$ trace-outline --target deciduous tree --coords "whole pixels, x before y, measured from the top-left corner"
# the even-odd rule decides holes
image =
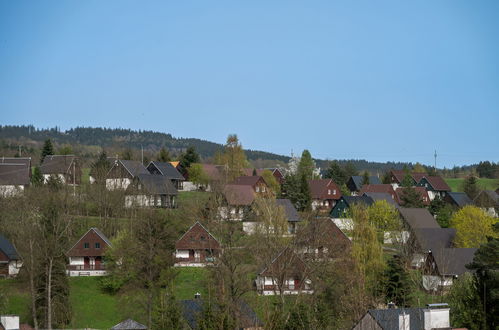
[[[464,207],[455,213],[454,214],[451,219],[450,226],[457,230],[456,237],[454,242],[457,247],[468,248],[477,248],[482,244],[487,243],[487,236],[494,237],[498,236],[493,229],[493,225],[498,221],[479,208],[469,205]]]

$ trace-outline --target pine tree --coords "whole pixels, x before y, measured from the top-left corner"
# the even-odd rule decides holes
[[[101,183],[105,182],[105,178],[112,165],[108,159],[105,151],[102,151],[98,158],[91,166],[91,176],[95,178],[96,182]]]
[[[463,191],[473,200],[477,197],[480,192],[480,189],[478,185],[478,181],[476,177],[472,175],[470,175],[464,180],[463,185]]]
[[[36,167],[34,167],[33,173],[31,177],[31,182],[34,186],[38,186],[42,185],[44,180],[40,169],[37,165]]]
[[[346,183],[348,179],[344,170],[340,167],[339,163],[335,160],[336,161],[332,161],[327,170],[324,177],[332,179],[336,184],[342,186],[340,185],[346,184]]]
[[[304,175],[307,180],[309,180],[313,179],[313,175],[315,168],[315,164],[309,151],[305,149],[302,153],[302,155],[300,161],[298,165],[298,169],[297,173],[300,177]]]
[[[186,152],[181,155],[179,159],[180,165],[179,164],[180,171],[183,175],[187,174],[188,170],[193,163],[199,163],[200,161],[200,157],[193,146],[191,146],[187,148]]]
[[[405,187],[400,194],[400,199],[401,203],[404,207],[411,208],[421,208],[425,207],[423,202],[422,197],[418,192],[417,190],[412,187]]]
[[[183,323],[182,312],[180,307],[172,291],[160,290],[160,293],[155,304],[153,312],[153,329],[181,329]]]
[[[169,152],[165,147],[162,147],[159,152],[157,159],[160,162],[169,162],[171,159]]]
[[[405,307],[409,306],[408,301],[409,296],[410,292],[410,285],[407,272],[404,267],[404,264],[400,257],[395,255],[390,259],[388,261],[386,273],[386,277],[387,281],[386,286],[386,295],[387,299],[393,302],[400,307]]]
[[[349,162],[346,163],[344,167],[344,171],[346,175],[347,179],[348,178],[352,176],[357,176],[359,173],[357,169],[353,163],[349,161]]]
[[[370,182],[369,173],[366,171],[364,171],[363,176],[362,185],[366,185],[370,184]]]
[[[310,210],[311,206],[311,195],[307,177],[305,173],[303,173],[300,177],[300,186],[299,203],[299,210],[304,211]]]
[[[53,145],[50,139],[49,139],[45,140],[45,141],[42,149],[40,163],[43,163],[44,158],[49,155],[53,155],[54,154],[54,150]]]
[[[257,173],[256,168],[254,168],[252,174],[252,176],[257,176]]]
[[[414,181],[411,175],[407,170],[404,178],[401,183],[401,186],[407,188],[412,187],[414,185]]]

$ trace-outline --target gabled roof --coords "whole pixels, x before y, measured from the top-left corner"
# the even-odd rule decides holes
[[[131,319],[127,319],[127,320],[121,322],[111,328],[111,330],[133,330],[137,329],[144,330],[148,328],[146,326],[135,321]]]
[[[363,176],[351,176],[349,180],[353,185],[355,187],[355,191],[358,191],[362,188]],[[376,176],[369,176],[369,184],[382,184],[381,180]]]
[[[424,187],[410,187],[413,189],[420,195],[422,203],[425,205],[429,205],[431,201],[427,191]],[[406,188],[407,190],[408,188],[403,187],[399,187],[395,190],[396,194],[396,197],[399,203],[403,206],[402,203],[402,197]]]
[[[398,209],[402,217],[409,226],[414,230],[418,228],[440,228],[440,227],[434,218],[429,211],[425,208],[405,208],[401,207]]]
[[[70,168],[76,159],[75,155],[47,155],[40,166],[40,170],[42,174],[64,174],[70,172]]]
[[[461,275],[466,272],[471,272],[465,266],[473,261],[474,256],[477,249],[475,248],[445,248],[439,250],[433,251],[433,249],[431,254],[433,257],[437,266],[440,275]]]
[[[351,241],[345,234],[334,222],[331,218],[326,217],[324,218],[318,218],[313,221],[310,221],[305,228],[299,232],[296,238],[296,242],[298,246],[310,248],[316,248],[334,245],[338,246],[343,250],[351,245]]]
[[[149,172],[140,161],[128,160],[117,160],[132,177],[135,177],[140,174],[149,174]]]
[[[474,201],[476,205],[484,207],[499,207],[499,196],[495,191],[489,190],[484,190],[476,197],[475,197]]]
[[[175,249],[220,249],[221,246],[218,240],[198,221],[192,225],[179,239],[175,244]],[[206,236],[204,240],[191,239],[189,233],[197,231],[204,232]]]
[[[452,242],[456,234],[456,229],[452,228],[414,228],[414,234],[418,243],[422,251],[426,253],[430,250],[435,251],[445,248],[449,248],[452,247]]]
[[[169,178],[164,176],[158,175],[154,175],[147,173],[149,174],[141,174],[137,175],[137,179],[143,186],[144,190],[150,194],[155,195],[177,195],[178,193],[177,189],[174,186]]]
[[[399,316],[404,314],[409,315],[409,322],[410,330],[419,330],[424,329],[424,310],[421,308],[401,308],[397,309],[393,308],[387,309],[372,309],[367,311],[373,318],[377,322],[381,329],[386,330],[401,329],[399,322]]]
[[[446,199],[450,201],[454,204],[459,207],[463,207],[467,205],[472,205],[473,201],[469,198],[467,194],[463,192],[448,192],[445,198]]]
[[[0,185],[29,185],[30,181],[30,167],[22,163],[18,164],[12,163],[0,163]]]
[[[235,178],[233,182],[230,184],[237,185],[242,185],[255,186],[258,182],[262,182],[266,185],[267,185],[263,177],[259,176],[240,176],[236,178]]]
[[[370,197],[374,202],[382,200],[384,200],[389,204],[396,208],[400,207],[399,206],[395,201],[390,194],[386,193],[376,192],[367,192],[362,195],[365,196]]]
[[[292,249],[288,247],[283,250],[273,259],[269,265],[262,270],[259,274],[261,276],[275,276],[275,274],[282,274],[283,272],[289,277],[300,277],[304,276],[307,269],[308,269],[305,263]]]
[[[199,319],[202,315],[204,306],[203,300],[199,299],[194,299],[192,300],[184,300],[180,301],[183,313],[183,317],[188,324],[191,329],[198,329],[198,325],[197,323]],[[238,304],[238,308],[236,312],[238,315],[239,324],[237,324],[237,329],[251,329],[261,327],[263,327],[263,324],[254,311],[244,301],[240,300]],[[213,305],[214,309],[218,309],[217,305]]]
[[[361,196],[342,196],[342,197],[347,205],[350,206],[354,204],[363,204],[367,206],[373,205],[374,201],[371,197],[363,195]]]
[[[445,181],[444,179],[439,176],[424,176],[430,185],[432,186],[433,190],[438,191],[451,191],[451,189]],[[422,177],[421,179],[417,182],[421,181]]]
[[[301,221],[300,217],[296,209],[289,199],[276,199],[276,204],[284,209],[287,219],[288,222],[297,222]]]
[[[338,199],[342,196],[339,188],[336,184],[332,179],[316,179],[314,180],[308,180],[311,195],[312,199]],[[336,192],[330,195],[327,194],[329,189]]]
[[[94,232],[96,234],[110,247],[112,246],[112,244],[105,234],[101,232],[98,228],[92,227],[85,233],[85,234],[81,236],[79,240],[68,250],[67,255],[70,255],[72,250],[77,246],[79,242],[85,238],[90,232]]]
[[[12,244],[6,237],[1,234],[0,235],[0,251],[1,251],[11,260],[19,260],[20,258],[15,248]]]
[[[2,163],[9,164],[22,164],[28,166],[28,167],[31,166],[31,157],[3,157],[3,155],[0,159],[0,164],[4,164]]]
[[[238,206],[248,206],[252,204],[255,198],[255,192],[251,186],[241,185],[237,185],[229,184],[224,187],[223,194],[226,200],[229,205]]]
[[[381,193],[385,193],[389,195],[398,203],[398,199],[394,189],[393,188],[391,184],[370,184],[368,185],[364,185],[360,191],[358,195],[362,195],[366,193],[370,193],[374,192]]]
[[[154,166],[161,174],[162,175],[170,179],[171,180],[185,180],[185,179],[181,173],[170,163],[169,162],[165,162],[151,161],[149,165],[147,166],[148,170],[150,166]]]

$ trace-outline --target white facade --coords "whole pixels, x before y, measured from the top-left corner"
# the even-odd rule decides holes
[[[182,185],[182,189],[179,189],[179,191],[195,191],[200,190],[207,191],[207,192],[211,191],[211,186],[209,185],[204,186],[188,181],[184,181]]]
[[[65,176],[62,174],[43,174],[43,182],[46,184],[49,180],[51,176],[53,176],[57,178],[61,181],[61,183],[65,184],[66,182]]]
[[[221,219],[223,220],[242,221],[244,217],[244,208],[242,207],[237,207],[231,206],[227,207],[223,206],[218,208],[218,213]]]
[[[410,233],[407,231],[392,231],[388,232],[384,232],[384,244],[406,244],[408,241],[410,237]]]
[[[131,183],[131,180],[128,178],[115,178],[113,179],[106,179],[106,189],[111,190],[121,189],[125,190]]]
[[[258,276],[255,281],[256,281],[257,290],[259,291],[259,294],[267,296],[272,295],[280,294],[280,293],[277,287],[277,281],[275,278],[266,276]],[[284,295],[310,294],[314,293],[311,287],[311,281],[307,279],[304,284],[301,290],[295,286],[295,279],[291,278],[285,281],[284,286],[285,288],[283,292]],[[269,288],[270,285],[274,288]]]
[[[423,283],[423,287],[428,291],[435,291],[448,289],[452,286],[453,282],[453,277],[451,276],[441,276],[427,275],[423,275],[422,279]]]
[[[353,230],[354,226],[354,223],[352,219],[350,218],[331,218],[331,219],[338,228],[343,231],[346,230]]]
[[[85,265],[84,261],[84,257],[69,257],[69,263],[70,269],[66,271],[68,275],[72,277],[79,276],[103,276],[107,275],[106,270],[102,269],[83,269]],[[89,266],[91,267],[95,266],[95,259],[89,256]]]
[[[8,330],[18,330],[20,329],[20,325],[19,316],[15,315],[3,315],[1,316],[0,317],[0,323],[3,327],[3,329]]]
[[[424,309],[424,330],[438,329],[443,328],[450,328],[450,319],[449,314],[450,308],[440,308],[438,309]]]
[[[18,260],[11,260],[9,263],[8,268],[9,276],[10,276],[14,277],[18,275],[23,264],[22,261]]]
[[[0,185],[0,196],[5,197],[10,197],[17,196],[22,194],[24,190],[24,186],[22,185]]]

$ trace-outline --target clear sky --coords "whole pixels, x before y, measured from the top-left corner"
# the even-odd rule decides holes
[[[462,0],[436,1],[186,1],[46,1],[7,1],[0,1],[0,124],[32,124],[38,127],[106,126],[161,131],[180,137],[194,137],[223,143],[228,133],[237,133],[244,147],[289,155],[292,149],[297,153],[307,147],[316,158],[410,161],[432,164],[434,149],[438,154],[438,167],[467,164],[484,160],[499,161],[499,1]]]

